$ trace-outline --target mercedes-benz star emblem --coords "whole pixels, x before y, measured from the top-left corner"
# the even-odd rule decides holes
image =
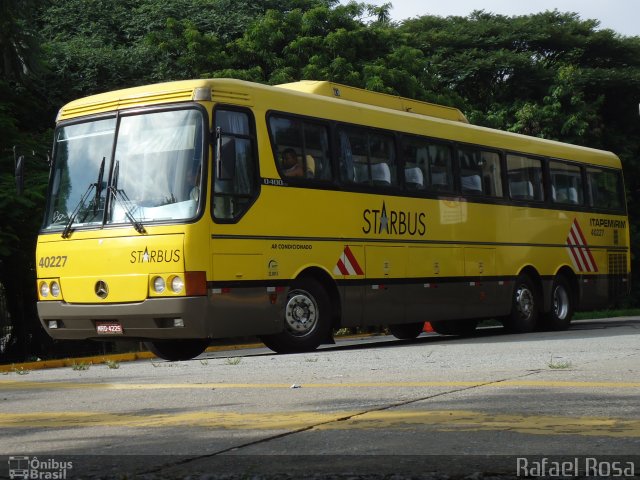
[[[108,295],[109,291],[106,282],[105,282],[101,280],[95,284],[95,288],[94,290],[97,296],[101,298],[101,299],[105,299]]]

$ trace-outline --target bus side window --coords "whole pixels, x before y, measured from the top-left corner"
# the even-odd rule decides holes
[[[340,164],[340,174],[342,182],[376,186],[388,186],[397,185],[397,170],[393,137],[370,129],[342,126],[338,130],[338,135],[340,154],[339,158]]]
[[[511,199],[515,200],[536,201],[544,201],[542,165],[541,160],[512,154],[508,154],[506,158],[509,193]]]
[[[587,175],[587,182],[589,197],[589,203],[591,207],[622,211],[624,202],[622,195],[625,190],[621,187],[622,181],[619,172],[611,171],[605,169],[594,167],[589,167],[586,169]]]
[[[216,219],[230,220],[239,217],[249,208],[257,194],[257,168],[255,154],[255,143],[251,118],[247,113],[234,110],[216,109],[215,114],[215,125],[219,136],[214,147],[214,158],[213,214]]]
[[[453,179],[452,162],[451,147],[443,145],[430,145],[428,148],[429,174],[431,188],[435,190],[442,190],[451,191],[453,188]]]
[[[460,168],[460,177],[462,193],[479,194],[483,194],[487,196],[498,197],[502,196],[502,188],[500,162],[500,156],[496,153],[468,147],[463,147],[458,150],[458,157]]]
[[[557,161],[550,161],[549,165],[551,177],[552,199],[554,203],[573,205],[584,205],[584,200],[583,187],[581,171],[580,167],[563,162]]]
[[[340,162],[341,180],[348,183],[365,184],[370,184],[371,177],[369,168],[368,157],[367,135],[364,129],[348,127],[339,127],[340,151]]]
[[[420,191],[427,190],[452,191],[453,181],[451,155],[451,151],[448,146],[431,143],[427,138],[413,137],[403,137],[401,149],[404,160],[405,188],[410,191]]]
[[[331,159],[330,153],[328,129],[326,125],[318,124],[304,121],[304,154],[305,170],[308,178],[312,178],[318,180],[332,180]]]
[[[293,179],[332,180],[331,161],[329,153],[329,139],[327,126],[320,123],[309,121],[295,117],[273,114],[269,120],[270,132],[276,165],[282,178]]]

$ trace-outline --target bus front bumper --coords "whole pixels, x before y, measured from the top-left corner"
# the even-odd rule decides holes
[[[107,340],[128,339],[181,339],[212,338],[211,324],[207,321],[208,297],[201,297],[157,298],[135,303],[109,304],[72,304],[56,301],[40,301],[37,305],[40,320],[45,330],[52,338],[64,340],[99,339]]]

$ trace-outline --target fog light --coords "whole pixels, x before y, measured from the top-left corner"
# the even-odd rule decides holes
[[[171,289],[175,294],[179,293],[183,290],[184,286],[184,282],[183,279],[178,276],[174,276],[171,280]]]
[[[41,282],[39,286],[39,290],[41,297],[45,298],[48,297],[50,291],[49,289],[49,285],[45,282]]]
[[[56,281],[52,281],[50,285],[50,291],[52,296],[54,297],[58,297],[60,294],[60,286],[58,282]]]
[[[57,329],[58,327],[58,322],[55,320],[52,320],[48,321],[48,328],[51,329]]]
[[[161,294],[165,291],[166,285],[164,279],[161,277],[155,277],[153,281],[153,286],[155,293]]]
[[[177,318],[173,320],[173,326],[176,327],[180,328],[184,327],[184,320],[181,318]]]

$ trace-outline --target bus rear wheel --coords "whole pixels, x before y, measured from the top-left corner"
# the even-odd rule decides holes
[[[543,327],[548,330],[556,331],[565,330],[569,327],[574,311],[574,307],[573,292],[566,278],[562,276],[556,276],[552,286],[552,307],[550,311],[543,316]]]
[[[414,339],[419,336],[422,332],[424,327],[424,321],[419,323],[402,324],[390,325],[388,327],[391,334],[398,339],[403,340],[407,340]]]
[[[526,333],[534,331],[537,326],[539,311],[539,298],[536,286],[528,274],[520,274],[516,280],[512,297],[512,306],[511,313],[507,318],[505,322],[505,327],[510,331],[514,333]]]
[[[209,345],[210,341],[206,339],[181,339],[179,340],[172,340],[150,341],[144,342],[145,347],[155,355],[160,358],[170,361],[174,361],[189,360],[198,356],[204,352]]]
[[[277,353],[291,353],[313,351],[330,336],[331,320],[330,298],[324,287],[316,280],[312,278],[300,278],[294,282],[289,291],[284,309],[283,331],[277,334],[260,336],[260,338],[266,346]]]

